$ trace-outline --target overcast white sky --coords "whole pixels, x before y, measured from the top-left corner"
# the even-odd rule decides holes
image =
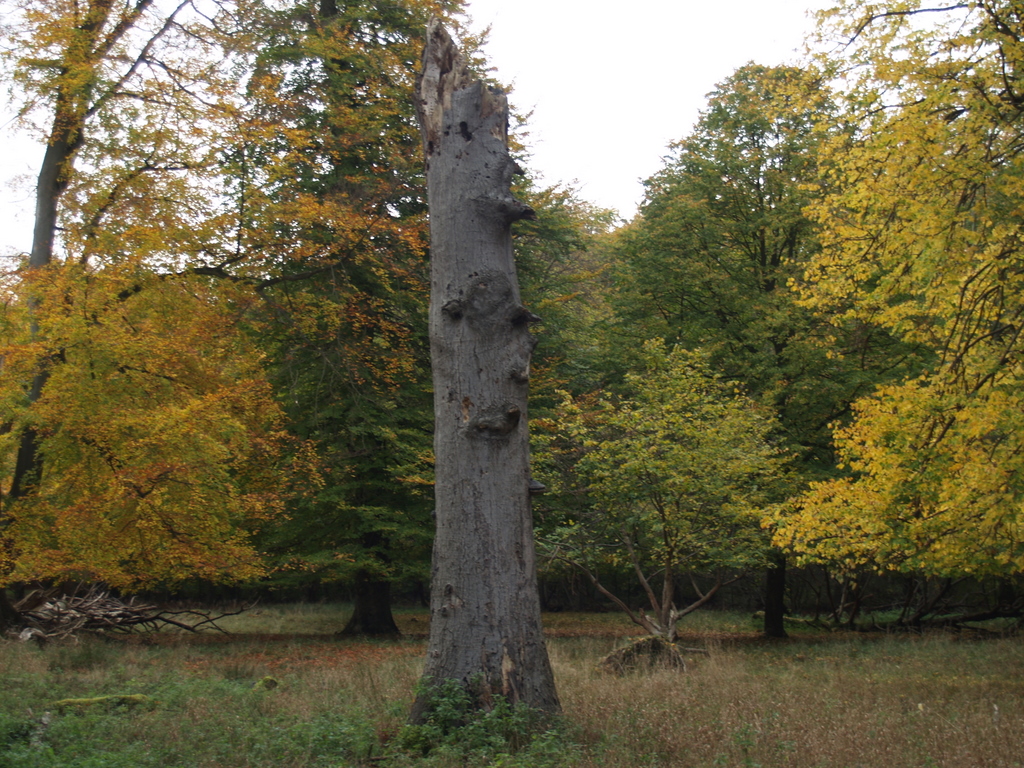
[[[582,197],[600,206],[616,209],[630,219],[643,194],[640,181],[658,171],[669,143],[688,134],[705,102],[705,94],[748,60],[767,65],[796,61],[812,23],[807,11],[829,5],[825,0],[593,0],[468,0],[474,30],[491,25],[491,40],[485,49],[500,81],[514,84],[512,100],[521,113],[533,110],[530,126],[531,169],[542,174],[543,184],[577,183]],[[24,251],[30,247],[33,183],[44,149],[11,134],[5,116],[0,119],[0,254]]]
[[[632,216],[643,192],[640,181],[659,170],[669,143],[689,133],[712,88],[748,61],[769,65],[796,62],[814,22],[807,12],[830,6],[828,0],[595,0],[468,0],[474,30],[491,25],[490,44],[485,48],[501,82],[513,83],[512,101],[521,112],[534,111],[529,126],[534,170],[543,172],[545,184],[578,182],[582,197],[600,206],[617,209],[626,219]]]
[[[30,176],[37,174],[42,159],[43,147],[11,133],[9,110],[3,109],[0,113],[0,257],[28,251],[31,245],[31,232],[32,190],[34,183]],[[0,91],[0,99],[6,97]]]

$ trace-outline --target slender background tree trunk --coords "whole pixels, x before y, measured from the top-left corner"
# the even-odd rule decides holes
[[[771,554],[772,564],[766,572],[765,583],[765,604],[764,633],[767,637],[778,638],[784,638],[788,637],[784,624],[785,606],[786,571],[787,567],[785,555],[781,551],[773,550]]]
[[[95,104],[90,106],[91,82],[102,63],[103,58],[151,4],[153,0],[138,0],[132,10],[122,13],[121,21],[104,35],[104,30],[114,12],[112,0],[92,0],[85,8],[74,36],[68,41],[61,64],[63,75],[58,79],[51,128],[36,187],[33,239],[28,266],[33,272],[48,267],[53,261],[60,200],[70,180],[75,154],[83,142],[86,122]],[[24,496],[40,471],[38,436],[34,428],[28,427],[22,431],[9,496],[12,500]],[[34,377],[27,401],[34,404],[41,396],[49,376],[48,364],[44,364]],[[33,339],[38,336],[39,328],[35,317],[39,298],[29,295],[27,302],[31,319],[30,332]]]
[[[502,92],[471,80],[459,53],[438,20],[431,21],[418,90],[418,110],[426,153],[431,237],[431,285],[430,334],[435,406],[436,530],[433,557],[430,640],[424,677],[428,685],[455,678],[468,687],[485,708],[495,693],[546,711],[557,711],[559,705],[541,627],[531,512],[527,406],[530,358],[535,342],[527,326],[535,318],[521,305],[511,242],[510,223],[534,214],[511,196],[509,184],[517,168],[507,152],[508,104]],[[412,720],[420,720],[430,707],[429,696],[421,693],[413,707]]]
[[[33,241],[28,265],[30,270],[39,270],[52,264],[59,198],[66,187],[74,153],[81,141],[82,129],[81,116],[66,104],[70,99],[58,98],[58,104],[51,132],[51,138],[45,153],[36,188],[36,208]],[[9,496],[12,501],[25,496],[39,473],[38,435],[34,427],[28,426],[22,430]],[[48,361],[36,374],[28,393],[28,403],[38,402],[49,376]],[[40,330],[36,318],[38,299],[29,295],[30,333],[34,341]]]
[[[74,155],[82,140],[84,113],[61,85],[56,101],[52,127],[37,182],[35,216],[32,245],[28,265],[30,271],[37,272],[50,266],[53,260],[60,197],[66,188]],[[11,544],[2,538],[11,520],[5,506],[28,495],[41,474],[41,462],[38,433],[34,426],[26,425],[21,430],[11,483],[5,499],[0,498],[0,545],[11,550]],[[41,361],[27,393],[27,402],[31,405],[39,400],[49,378],[51,361],[49,357]],[[30,337],[34,342],[39,336],[38,311],[40,298],[31,294],[26,299],[30,321]],[[17,612],[5,595],[0,595],[0,629],[16,624]],[[0,575],[0,581],[7,581],[17,553],[9,550],[5,569]],[[90,17],[92,23],[83,26],[83,31],[95,34],[99,21]]]

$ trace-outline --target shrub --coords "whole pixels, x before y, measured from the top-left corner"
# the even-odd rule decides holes
[[[425,758],[417,764],[451,765],[528,766],[539,768],[546,766],[568,766],[573,764],[578,748],[566,737],[563,724],[549,715],[522,703],[510,704],[504,697],[494,696],[491,708],[480,708],[470,689],[457,680],[446,680],[428,692],[427,716],[424,723],[403,726],[394,743],[396,764],[400,764],[401,756]]]

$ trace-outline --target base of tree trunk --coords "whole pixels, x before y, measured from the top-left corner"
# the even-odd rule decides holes
[[[356,579],[353,613],[345,626],[338,634],[345,636],[357,635],[396,636],[400,635],[400,631],[393,617],[391,609],[391,582],[370,579],[365,577]]]
[[[0,635],[20,625],[20,613],[11,601],[9,596],[6,590],[0,588]]]
[[[598,665],[602,671],[618,675],[633,671],[643,671],[661,669],[672,669],[685,671],[686,663],[678,646],[658,636],[647,636],[636,641],[607,655]]]

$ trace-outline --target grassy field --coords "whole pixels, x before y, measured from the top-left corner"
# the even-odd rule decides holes
[[[565,716],[562,724],[537,731],[517,755],[509,755],[503,736],[529,724],[515,711],[475,725],[459,743],[420,757],[402,726],[422,664],[428,619],[423,611],[398,612],[405,638],[393,643],[338,639],[331,634],[343,624],[344,606],[265,606],[223,622],[231,636],[170,634],[55,645],[0,643],[0,768],[242,768],[385,766],[568,766],[614,768],[653,766],[957,766],[1024,766],[1024,640],[1019,636],[978,638],[951,634],[902,636],[803,633],[786,642],[763,642],[749,617],[708,612],[688,618],[682,646],[707,648],[708,654],[693,653],[687,672],[656,670],[615,677],[596,671],[598,659],[634,634],[634,628],[619,614],[553,614],[544,618]],[[60,700],[141,694],[143,699],[59,705]]]

